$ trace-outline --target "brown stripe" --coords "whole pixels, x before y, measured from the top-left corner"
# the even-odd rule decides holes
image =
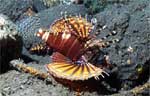
[[[81,74],[83,74],[85,64],[84,66],[84,64],[80,66],[82,67]]]
[[[68,71],[76,66],[77,65],[73,64],[74,65],[69,68],[63,71],[63,72],[67,72]]]
[[[80,67],[80,65],[75,65],[78,66],[73,72],[71,75],[71,76],[75,74],[78,70]]]
[[[72,48],[73,48],[77,41],[77,39],[75,39],[70,48],[69,48],[66,56],[68,56],[69,55]]]
[[[78,33],[79,36],[78,29],[79,25],[76,23],[76,22],[72,24],[71,22],[67,22],[71,25],[72,28],[77,34],[74,34],[77,35]],[[76,24],[78,27],[76,29],[74,25]],[[74,20],[74,19],[73,18],[73,20]]]
[[[85,25],[83,25],[82,30],[82,35],[83,33],[82,37],[86,37]]]
[[[59,47],[59,49],[63,48],[65,43],[65,41],[66,43],[68,39],[66,40],[67,39],[62,39],[58,47]]]
[[[53,38],[54,38],[52,42],[54,45],[56,43],[55,40],[56,42],[57,36],[53,34],[52,33]]]

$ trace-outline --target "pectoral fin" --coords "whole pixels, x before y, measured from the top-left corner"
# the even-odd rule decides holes
[[[104,77],[102,73],[104,73],[108,74],[100,68],[96,67],[93,65],[89,63],[87,64],[72,64],[64,62],[56,62],[46,65],[47,70],[50,74],[59,78],[67,79],[72,80],[86,80],[90,78],[95,77],[97,80],[98,78],[98,77],[100,74],[103,78]]]

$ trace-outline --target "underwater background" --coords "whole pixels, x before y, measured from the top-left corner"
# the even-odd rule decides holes
[[[150,28],[150,0],[0,0],[0,96],[73,96],[77,95],[86,96],[148,96],[150,95]],[[44,79],[29,73],[23,72],[25,69],[18,68],[15,64],[22,64],[25,66],[29,66],[38,70],[42,72],[46,72],[44,65],[51,62],[50,56],[46,54],[39,56],[35,54],[30,54],[29,49],[35,44],[43,41],[34,35],[41,28],[46,28],[50,26],[54,21],[64,16],[64,15],[79,16],[86,17],[90,21],[95,23],[95,30],[99,30],[100,26],[106,25],[108,30],[104,30],[101,34],[96,37],[98,39],[103,37],[107,35],[111,31],[115,30],[118,33],[114,36],[107,39],[111,40],[115,38],[119,39],[119,42],[114,43],[107,47],[101,49],[101,52],[97,61],[101,62],[104,54],[108,55],[109,59],[108,61],[113,67],[107,70],[110,76],[106,76],[105,78],[100,78],[100,80],[96,80],[92,78],[88,80],[82,81],[72,82],[68,81],[68,82],[64,84],[64,80],[55,79],[51,77]],[[80,88],[80,93],[76,95],[77,88],[76,90],[76,86]]]

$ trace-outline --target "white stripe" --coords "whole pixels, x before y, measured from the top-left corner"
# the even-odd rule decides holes
[[[45,32],[43,36],[42,35],[42,40],[47,41],[49,36],[49,32]]]

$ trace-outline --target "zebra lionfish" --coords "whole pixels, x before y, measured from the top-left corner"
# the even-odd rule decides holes
[[[103,68],[98,67],[93,64],[89,62],[87,57],[85,54],[87,50],[89,47],[88,43],[91,39],[92,37],[90,33],[93,27],[93,25],[85,19],[81,17],[77,17],[73,16],[75,17],[70,17],[62,18],[56,21],[52,24],[51,24],[50,28],[45,30],[40,28],[36,35],[41,38],[43,39],[46,44],[46,45],[38,47],[40,50],[47,48],[49,49],[53,49],[52,59],[52,63],[46,65],[46,68],[48,72],[49,73],[53,76],[59,78],[61,78],[71,80],[86,80],[93,77],[97,80],[100,75],[104,78],[103,73],[107,75],[109,74],[102,69]],[[31,51],[35,51],[37,48],[31,48]],[[43,47],[46,46],[48,47]]]

